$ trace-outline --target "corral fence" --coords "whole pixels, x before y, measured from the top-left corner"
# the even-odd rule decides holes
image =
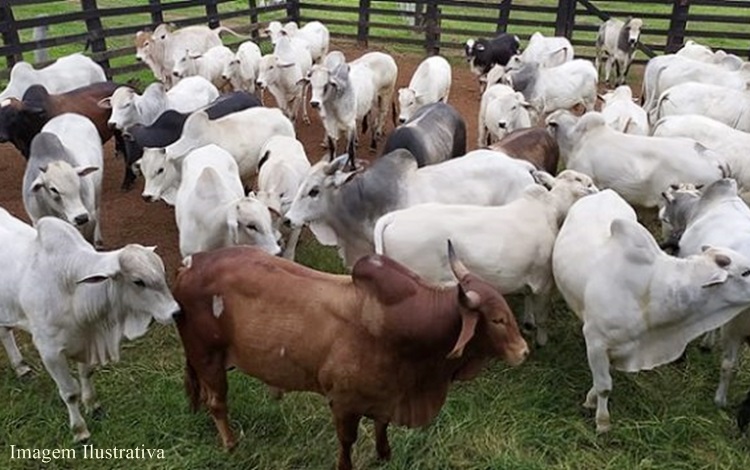
[[[602,21],[612,17],[623,18],[636,15],[644,20],[640,61],[659,53],[675,52],[689,38],[746,58],[750,55],[750,0],[499,0],[417,0],[398,2],[375,0],[287,0],[0,0],[0,32],[3,42],[0,52],[0,78],[6,78],[11,67],[20,60],[29,60],[33,51],[48,47],[54,57],[89,48],[89,54],[104,67],[110,77],[142,70],[146,65],[135,62],[133,38],[137,31],[165,22],[181,27],[198,24],[226,25],[263,43],[260,31],[272,20],[306,22],[318,20],[326,24],[335,38],[353,40],[362,45],[377,44],[413,46],[432,52],[448,49],[459,50],[468,37],[490,36],[500,32],[511,32],[526,40],[534,31],[568,37],[577,49],[577,55],[591,58],[597,29]],[[46,39],[35,39],[34,28],[48,28]],[[43,58],[32,62],[42,65],[48,62]],[[227,45],[239,42],[239,38],[231,38]]]

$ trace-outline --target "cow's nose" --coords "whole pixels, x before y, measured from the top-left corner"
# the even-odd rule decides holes
[[[174,71],[173,70],[173,74],[172,72],[173,76],[174,76],[179,78],[180,74],[178,72]]]
[[[284,217],[283,222],[282,222],[285,227],[290,228],[292,227],[292,223],[290,218]]]
[[[506,121],[499,121],[498,124],[499,128],[504,129],[505,129],[507,125]]]
[[[107,126],[108,124],[109,129],[114,129],[116,128],[116,124],[114,122],[108,121]]]
[[[256,82],[256,86],[260,88],[263,88],[263,84],[262,81],[258,80]]]
[[[77,215],[74,219],[75,224],[79,226],[86,224],[89,220],[89,216],[86,214]]]
[[[144,194],[143,193],[142,198],[145,202],[154,202],[155,200],[155,198],[153,196]]]
[[[143,60],[141,57],[137,56],[136,55],[136,59],[139,63],[140,62]]]
[[[313,109],[319,109],[320,107],[320,102],[318,101],[311,101],[310,104]]]
[[[221,77],[222,80],[227,80],[230,78],[226,75],[222,74]]]
[[[402,124],[406,122],[406,119],[404,118],[400,118],[399,117],[398,121],[401,125]]]

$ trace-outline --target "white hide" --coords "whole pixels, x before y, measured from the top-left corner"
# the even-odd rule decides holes
[[[24,176],[23,187],[23,201],[25,209],[33,223],[45,216],[57,217],[76,227],[89,242],[98,246],[102,244],[100,221],[100,209],[103,165],[103,154],[101,142],[97,129],[89,119],[78,114],[66,113],[50,119],[31,142],[31,152]]]
[[[585,408],[596,408],[597,432],[606,432],[612,427],[607,402],[613,388],[610,368],[630,372],[650,369],[677,359],[691,340],[731,319],[750,303],[750,272],[750,261],[743,255],[725,248],[713,248],[688,259],[677,259],[662,252],[651,234],[637,222],[633,209],[612,190],[583,198],[572,206],[556,240],[553,252],[553,272],[557,287],[570,307],[582,321],[589,365],[592,373],[593,385],[586,397]]]
[[[404,123],[422,106],[440,101],[447,103],[450,92],[452,77],[451,67],[447,60],[440,56],[432,56],[422,61],[414,72],[408,86],[398,90],[398,99],[400,111],[399,122]]]
[[[645,111],[633,101],[632,95],[632,91],[629,85],[621,85],[614,90],[606,94],[602,97],[603,103],[601,110],[607,125],[618,131],[629,134],[640,135],[649,135],[649,130],[648,117]]]
[[[568,39],[564,37],[545,37],[542,33],[537,31],[531,36],[527,45],[524,49],[520,56],[521,62],[537,62],[543,67],[552,67],[557,66],[574,59],[574,48]]]
[[[527,186],[519,198],[499,207],[484,207],[467,205],[422,204],[386,214],[377,221],[373,236],[376,253],[385,255],[405,265],[428,281],[438,283],[451,283],[455,281],[444,246],[447,240],[451,240],[467,268],[491,284],[503,294],[522,292],[526,294],[525,322],[537,326],[536,341],[540,346],[548,342],[545,321],[553,285],[551,258],[555,238],[569,208],[578,198],[597,192],[588,176],[566,169],[555,178],[545,177],[552,186],[551,191],[541,185]]]
[[[253,41],[245,41],[239,47],[234,57],[225,67],[222,73],[222,78],[229,81],[234,91],[246,91],[249,93],[255,93],[255,83],[258,77],[261,54],[260,48]]]
[[[509,85],[496,84],[487,87],[482,95],[478,119],[478,134],[477,147],[484,147],[496,142],[515,129],[532,127],[532,119],[529,110],[530,106],[521,92],[514,91]]]
[[[53,63],[41,69],[34,69],[32,65],[22,61],[15,64],[11,70],[8,84],[0,95],[0,102],[10,98],[21,99],[28,88],[34,85],[43,85],[49,94],[61,94],[83,86],[106,81],[106,76],[102,67],[91,59],[78,52],[58,59]]]
[[[182,58],[178,60],[173,69],[173,75],[178,79],[183,79],[192,76],[201,76],[210,82],[219,89],[224,87],[228,81],[223,77],[224,70],[235,57],[235,55],[227,46],[216,46],[201,54],[195,54],[186,50]]]
[[[302,79],[306,77],[312,65],[312,60],[308,50],[300,44],[296,44],[297,40],[282,36],[276,44],[274,53],[263,56],[260,60],[256,85],[261,89],[268,89],[273,96],[278,106],[290,120],[296,121],[301,106],[303,114],[303,122],[310,123],[304,103],[304,93],[305,89]]]
[[[681,183],[708,184],[721,178],[728,172],[727,165],[714,153],[693,139],[641,136],[621,133],[607,126],[601,113],[591,112],[578,119],[566,111],[559,111],[549,116],[546,120],[548,127],[555,137],[560,147],[560,155],[566,167],[590,175],[599,189],[611,188],[631,204],[647,208],[658,206],[662,200],[661,193],[672,185]]]
[[[28,331],[46,369],[55,381],[60,396],[67,406],[71,428],[76,441],[86,440],[90,434],[80,411],[81,402],[89,412],[99,411],[100,405],[90,379],[93,366],[119,360],[121,339],[136,339],[144,334],[152,318],[163,323],[169,323],[178,306],[172,297],[166,282],[163,262],[151,249],[138,245],[128,245],[121,249],[107,252],[98,252],[71,226],[55,218],[47,217],[40,219],[34,229],[0,209],[0,256],[4,261],[4,268],[0,272],[0,330],[4,339],[3,344],[15,365],[22,365],[22,358],[13,340],[11,327]],[[80,382],[72,375],[68,363],[69,359],[78,362]]]
[[[716,85],[690,82],[674,86],[660,95],[654,112],[651,117],[654,123],[660,118],[673,115],[698,114],[721,122],[733,128],[746,132],[750,132],[750,96],[747,91],[736,90]]]
[[[277,254],[281,251],[268,209],[253,196],[245,196],[243,186],[239,176],[237,163],[231,155],[216,145],[210,144],[191,151],[182,161],[180,185],[176,193],[175,216],[179,234],[179,245],[182,258],[201,252],[229,246],[242,245],[254,245],[273,255]]]

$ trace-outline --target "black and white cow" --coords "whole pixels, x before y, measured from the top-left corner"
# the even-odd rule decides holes
[[[496,37],[491,39],[480,38],[467,40],[464,47],[467,60],[470,63],[472,71],[479,76],[486,74],[493,66],[497,64],[505,66],[511,57],[519,52],[520,42],[518,36],[506,33],[502,33]]]

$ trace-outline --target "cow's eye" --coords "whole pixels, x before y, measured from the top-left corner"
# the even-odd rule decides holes
[[[163,172],[164,174],[164,168],[159,168],[156,173],[158,175],[162,174]]]
[[[506,320],[505,317],[498,317],[500,318],[496,318],[492,319],[492,322],[495,324],[505,325],[506,324]]]
[[[319,190],[318,188],[313,188],[309,191],[308,196],[311,197],[316,197],[318,196],[320,191]]]
[[[52,193],[59,196],[59,192],[57,188],[54,187],[50,187],[49,190]]]
[[[255,231],[257,232],[258,230],[256,225],[251,223],[246,225],[246,228],[250,230]]]
[[[750,270],[747,270],[741,273],[742,278],[743,277],[747,277],[750,276]]]
[[[139,287],[144,288],[146,285],[144,281],[139,279],[137,279],[133,281],[134,284]]]

